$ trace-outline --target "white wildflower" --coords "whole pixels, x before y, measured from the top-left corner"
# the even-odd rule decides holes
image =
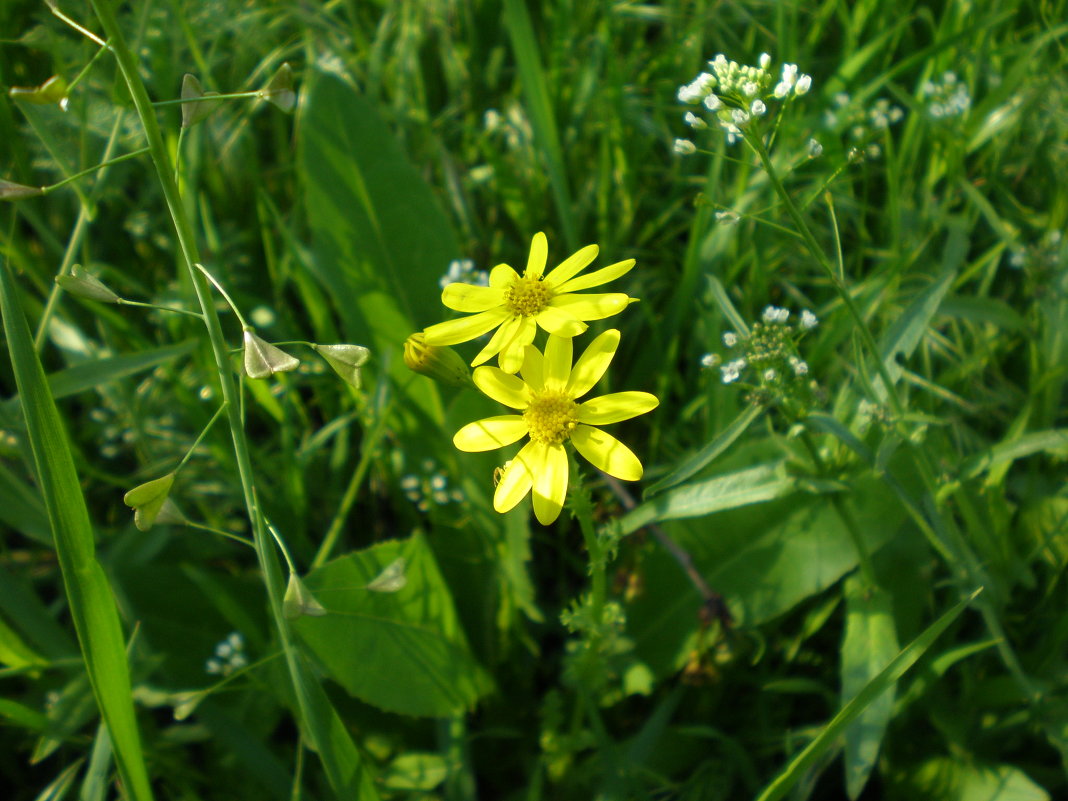
[[[690,127],[695,130],[702,130],[708,127],[704,119],[688,111],[684,115],[684,122]]]
[[[753,115],[758,116],[765,114],[767,109],[763,101],[757,99],[752,102],[750,107],[750,111]]]
[[[736,333],[728,331],[722,335],[722,340],[725,346],[729,348],[734,347],[738,341],[738,337]]]
[[[810,330],[818,325],[818,319],[810,310],[804,310],[801,315],[800,326],[802,330]]]
[[[807,145],[808,158],[817,158],[821,156],[823,152],[823,147],[821,143],[814,138],[809,138]]]

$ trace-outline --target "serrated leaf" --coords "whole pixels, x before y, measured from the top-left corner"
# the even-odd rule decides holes
[[[286,372],[296,369],[299,365],[299,360],[277,347],[267,342],[247,328],[243,333],[244,345],[244,368],[247,375],[254,379],[263,379],[268,378],[279,372]]]
[[[354,696],[383,709],[409,715],[435,717],[450,716],[470,708],[492,686],[489,676],[473,657],[461,627],[448,588],[424,539],[418,535],[407,541],[389,541],[330,562],[306,576],[306,584],[331,612],[327,619],[299,618],[293,626],[328,674]],[[367,586],[402,557],[406,563],[407,586],[392,593],[366,592]]]

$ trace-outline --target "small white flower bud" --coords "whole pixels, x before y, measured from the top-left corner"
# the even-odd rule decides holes
[[[811,76],[804,74],[798,79],[794,89],[795,95],[803,95],[809,91],[812,81]]]
[[[704,119],[701,118],[691,112],[686,112],[684,115],[684,122],[690,127],[695,130],[702,130],[708,127]]]
[[[761,69],[766,69],[770,65],[771,59],[770,55],[765,52],[760,55],[758,63]]]
[[[751,113],[756,116],[763,115],[767,110],[766,106],[762,100],[757,99],[752,102],[750,109]]]
[[[693,155],[696,151],[696,146],[692,141],[685,139],[675,139],[674,144],[674,151],[681,155]]]
[[[709,94],[704,98],[703,102],[706,108],[711,111],[717,111],[722,105],[720,98],[714,94]]]

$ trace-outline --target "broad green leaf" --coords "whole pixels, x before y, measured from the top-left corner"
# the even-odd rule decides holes
[[[443,717],[469,709],[490,687],[489,676],[473,657],[459,623],[447,585],[443,582],[432,553],[420,534],[407,541],[389,541],[332,561],[309,574],[304,581],[328,613],[320,618],[300,617],[293,626],[330,676],[354,696],[385,710],[416,716]],[[367,585],[402,557],[406,562],[407,585],[394,593],[368,592]]]
[[[893,660],[860,691],[852,700],[848,702],[820,732],[757,797],[756,801],[776,801],[786,796],[805,774],[822,756],[835,747],[835,742],[849,725],[860,716],[863,711],[901,678],[930,647],[948,626],[956,619],[981,591],[980,588],[947,611],[895,656]]]
[[[618,536],[629,534],[648,524],[665,520],[698,517],[747,505],[759,503],[782,497],[795,491],[796,484],[793,478],[785,475],[781,463],[772,463],[692,483],[665,493],[641,505],[610,524]]]
[[[867,586],[858,576],[852,576],[843,584],[846,603],[846,626],[841,652],[841,697],[843,705],[849,702],[882,670],[892,661],[899,649],[890,597],[879,588]],[[895,684],[891,685],[877,698],[845,730],[845,770],[847,793],[850,799],[856,799],[863,790],[875,765],[881,743],[893,710]]]
[[[300,172],[304,176],[307,219],[311,225],[314,247],[313,272],[333,298],[348,341],[363,343],[389,366],[390,373],[410,401],[437,422],[443,417],[437,391],[423,382],[414,382],[401,357],[401,345],[410,333],[443,319],[447,311],[440,302],[439,278],[451,261],[462,254],[448,220],[426,182],[410,164],[372,104],[338,76],[309,69],[307,95],[298,115]]]
[[[804,600],[828,589],[858,565],[855,545],[833,506],[817,496],[796,493],[781,499],[711,515],[704,519],[664,524],[665,531],[690,555],[694,566],[712,589],[720,593],[738,625],[755,626],[790,611]],[[682,666],[686,660],[688,639],[698,629],[701,598],[689,583],[677,562],[661,548],[644,559],[645,592],[628,606],[628,631],[639,647],[639,655],[660,677]],[[898,533],[905,514],[877,479],[858,479],[856,490],[842,500],[851,507],[866,546],[872,554]]]
[[[905,785],[915,798],[931,798],[940,801],[1049,801],[1050,795],[1018,768],[1010,765],[986,765],[967,762],[946,757],[937,757],[927,761],[905,781]]]
[[[125,643],[111,586],[95,554],[95,538],[61,418],[52,397],[22,309],[17,289],[6,261],[0,269],[0,299],[5,334],[35,462],[38,481],[52,527],[54,543],[73,620],[96,701],[113,737],[116,759],[127,792],[136,801],[148,801],[152,795],[133,706]]]

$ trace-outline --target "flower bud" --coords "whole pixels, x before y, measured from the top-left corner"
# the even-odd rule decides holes
[[[404,343],[404,362],[413,371],[427,376],[441,383],[454,387],[470,386],[472,383],[469,366],[450,346],[433,346],[427,344],[423,333],[419,332],[411,335]]]

